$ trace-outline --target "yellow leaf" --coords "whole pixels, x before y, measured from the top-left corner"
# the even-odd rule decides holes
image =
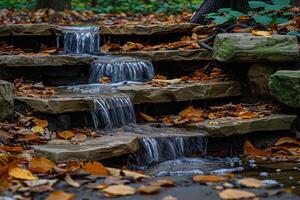
[[[244,199],[248,199],[256,197],[257,196],[253,193],[241,190],[235,189],[227,189],[219,193],[219,197],[224,200],[235,200]]]
[[[43,120],[36,118],[35,117],[32,121],[34,122],[36,126],[40,127],[45,128],[48,126],[48,121],[47,120]]]
[[[36,177],[28,170],[17,167],[13,168],[9,170],[9,175],[13,177],[13,178],[27,180],[37,180],[38,178]]]
[[[104,189],[103,192],[104,192],[109,195],[118,196],[122,196],[131,195],[135,194],[136,190],[132,187],[124,185],[112,185],[114,186],[110,186]]]
[[[49,160],[45,158],[33,158],[28,164],[28,168],[31,172],[36,173],[47,173],[53,169],[56,165],[56,164]]]
[[[71,131],[62,131],[64,132],[59,132],[58,135],[60,138],[67,140],[72,138],[76,135]]]
[[[290,144],[299,145],[300,147],[300,141],[297,140],[293,138],[289,137],[283,137],[279,139],[274,145],[275,146],[277,146],[285,144]]]
[[[39,126],[35,126],[33,127],[32,127],[31,131],[35,133],[39,133],[39,134],[43,135],[45,132],[44,128],[43,128]]]
[[[197,175],[199,176],[194,176],[193,179],[195,182],[203,183],[212,182],[221,182],[227,180],[227,178],[225,177],[220,176],[204,175]]]
[[[81,168],[85,171],[93,175],[97,175],[104,176],[108,175],[108,171],[101,163],[97,162],[89,162],[87,163]]]
[[[54,191],[56,192],[52,192],[46,199],[47,200],[70,200],[74,199],[75,195],[71,193],[67,193],[63,191]]]
[[[252,33],[254,36],[266,36],[264,37],[268,36],[271,36],[272,34],[270,32],[266,31],[253,30]]]

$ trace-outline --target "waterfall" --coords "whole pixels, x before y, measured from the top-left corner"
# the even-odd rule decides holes
[[[100,37],[99,32],[100,28],[96,26],[87,26],[83,27],[77,26],[71,27],[73,26],[68,26],[64,27],[60,27],[64,34],[64,53],[67,54],[96,54],[100,53]]]
[[[92,63],[90,71],[90,75],[89,82],[92,83],[97,83],[103,77],[110,77],[113,83],[125,81],[130,81],[143,82],[151,80],[154,76],[154,70],[153,66],[151,62],[147,60],[138,59],[127,57],[103,56],[97,60]]]
[[[94,125],[96,129],[103,128],[107,129],[111,129],[116,127],[120,127],[127,124],[134,123],[136,122],[135,117],[134,109],[129,97],[110,97],[108,98],[95,98],[94,101],[95,109],[92,113],[92,117]]]
[[[141,150],[136,156],[136,161],[138,165],[147,165],[160,162],[167,160],[172,160],[183,157],[191,155],[193,153],[199,153],[206,154],[207,140],[206,136],[185,137],[183,136],[176,136],[172,137],[158,137],[154,138],[146,137],[140,139]]]

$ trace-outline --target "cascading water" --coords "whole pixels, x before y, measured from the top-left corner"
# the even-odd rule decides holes
[[[147,137],[140,139],[141,150],[136,157],[136,161],[138,165],[147,165],[160,162],[167,160],[172,160],[183,157],[188,156],[194,153],[206,154],[207,141],[207,137],[188,137],[177,136],[173,137],[163,137],[149,138]]]
[[[135,117],[134,109],[129,97],[110,97],[108,98],[96,98],[94,99],[95,111],[92,111],[92,117],[95,128],[97,129],[101,128],[110,129],[123,126],[127,124],[134,123],[136,122]]]
[[[64,53],[67,54],[99,54],[100,52],[100,37],[99,32],[100,28],[96,26],[86,26],[82,27],[78,26],[63,26],[65,27],[60,27],[64,34]]]
[[[98,80],[104,77],[110,77],[113,83],[125,81],[130,81],[143,82],[151,80],[154,76],[154,70],[153,66],[151,62],[147,60],[138,59],[127,57],[103,56],[97,60],[92,63],[90,71],[90,75],[89,82],[92,83],[96,83],[100,81]]]

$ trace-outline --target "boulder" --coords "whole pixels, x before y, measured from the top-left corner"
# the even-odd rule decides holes
[[[251,65],[249,70],[248,73],[248,77],[250,89],[253,95],[259,97],[264,98],[268,98],[272,97],[271,92],[268,85],[270,77],[276,70],[277,69],[273,66],[264,64],[255,64]]]
[[[0,119],[4,119],[9,117],[13,115],[14,105],[14,88],[13,84],[10,83],[2,80],[0,80]]]
[[[283,71],[279,71],[272,75],[269,84],[269,86],[273,95],[279,102],[283,104],[291,107],[300,108],[300,71],[281,70]]]
[[[213,57],[217,60],[223,62],[299,62],[299,49],[298,44],[297,37],[288,35],[274,35],[266,37],[262,36],[255,36],[251,34],[239,33],[228,33],[223,34],[218,34],[215,40],[214,45],[214,53]]]

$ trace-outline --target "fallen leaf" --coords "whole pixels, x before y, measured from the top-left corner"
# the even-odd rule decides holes
[[[71,193],[67,193],[63,191],[54,191],[56,192],[52,192],[46,199],[47,200],[70,200],[74,199],[75,195]]]
[[[277,146],[285,144],[290,144],[299,145],[300,147],[300,141],[297,140],[293,138],[289,137],[283,137],[279,139],[274,145],[275,146]]]
[[[148,122],[155,122],[158,121],[154,118],[144,113],[140,112],[138,113]]]
[[[74,180],[73,180],[71,176],[67,173],[65,177],[65,181],[71,186],[76,188],[80,187],[80,184]]]
[[[38,173],[47,173],[51,171],[55,166],[56,168],[56,164],[49,160],[45,158],[41,157],[39,158],[33,158],[28,164],[28,168],[31,172]]]
[[[149,185],[153,186],[168,187],[173,187],[175,184],[173,180],[171,179],[159,179],[161,180],[157,180],[151,181],[150,180]]]
[[[9,177],[9,170],[17,166],[17,161],[16,157],[10,155],[4,154],[0,154],[0,192],[9,189],[11,185],[11,180]]]
[[[238,114],[238,118],[239,117],[243,119],[252,119],[257,118],[257,114],[252,112],[242,112]]]
[[[27,180],[37,180],[38,178],[36,177],[28,170],[17,167],[13,168],[9,170],[9,175],[13,177],[13,178]]]
[[[292,154],[296,156],[300,155],[300,148],[289,148],[288,151]]]
[[[58,179],[49,180],[47,179],[39,179],[41,180],[26,181],[24,181],[25,185],[29,187],[35,187],[43,185],[47,185],[46,184],[52,187],[53,185],[57,183]]]
[[[104,189],[103,188],[103,192],[104,192],[109,195],[115,196],[119,196],[134,195],[136,191],[133,187],[124,185],[112,185],[114,186],[110,186]]]
[[[109,174],[109,172],[101,163],[97,162],[93,161],[95,162],[89,162],[85,164],[85,165],[81,168],[85,171],[93,175],[96,175],[105,176]]]
[[[35,126],[31,128],[31,131],[34,133],[38,133],[42,135],[46,132],[45,131],[44,128],[43,128],[39,126]]]
[[[177,198],[170,195],[167,196],[162,199],[163,200],[177,200]]]
[[[248,140],[246,140],[244,144],[244,154],[248,156],[254,156],[265,157],[269,157],[271,154],[272,153],[265,150],[261,150],[254,147],[252,143]]]
[[[261,181],[255,178],[243,178],[245,179],[238,180],[238,183],[243,186],[250,188],[261,188],[265,186],[265,184]]]
[[[47,120],[43,120],[36,118],[35,118],[32,120],[36,126],[44,128],[48,127],[48,121]]]
[[[204,175],[203,175],[198,175],[193,177],[193,181],[200,183],[215,182],[219,182],[226,181],[228,178],[221,176]]]
[[[107,168],[109,167],[106,168],[112,176],[114,176],[118,177],[122,175],[129,177],[133,177],[135,180],[139,180],[143,178],[150,178],[150,177],[139,173],[127,170],[122,170],[114,168]]]
[[[141,186],[138,190],[140,193],[145,194],[154,194],[158,193],[161,189],[161,187],[159,186]]]
[[[253,193],[241,190],[235,189],[227,189],[219,193],[219,197],[224,200],[234,200],[245,199],[254,198],[257,196]]]
[[[71,131],[62,131],[64,132],[60,132],[59,131],[58,136],[63,139],[68,140],[74,137],[76,135]]]
[[[251,33],[255,36],[266,36],[264,37],[268,36],[271,36],[272,34],[271,33],[267,31],[253,30]]]
[[[156,82],[161,83],[159,82],[163,83],[172,84],[177,84],[181,82],[181,79],[173,79],[169,80],[159,79],[152,79],[153,82]]]
[[[17,146],[0,146],[0,150],[9,152],[20,153],[24,151],[23,147]]]

